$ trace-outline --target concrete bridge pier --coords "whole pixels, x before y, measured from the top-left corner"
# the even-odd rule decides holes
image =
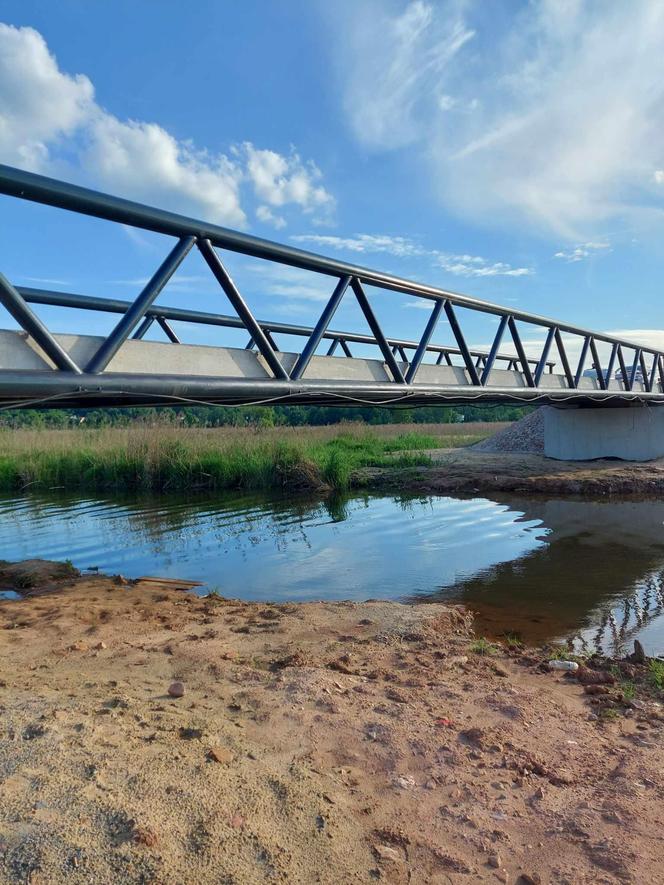
[[[616,458],[629,461],[646,461],[664,457],[664,408],[657,405],[633,404],[635,405],[598,408],[573,406],[544,408],[544,432],[545,456],[560,460],[589,460],[601,458]]]

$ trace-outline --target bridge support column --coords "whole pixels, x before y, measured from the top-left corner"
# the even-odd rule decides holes
[[[544,433],[545,453],[547,457],[562,460],[589,460],[601,458],[617,458],[630,461],[646,461],[664,457],[664,406],[638,404],[628,407],[595,408],[585,407],[544,407]]]

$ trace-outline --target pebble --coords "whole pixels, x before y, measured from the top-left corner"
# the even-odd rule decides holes
[[[208,751],[208,758],[220,764],[228,764],[234,759],[232,752],[226,748],[222,747],[211,747]]]
[[[171,697],[176,698],[180,698],[184,696],[185,692],[185,688],[183,683],[179,681],[175,681],[170,685],[168,689],[168,693]]]
[[[379,845],[373,845],[373,850],[376,857],[379,862],[398,862],[402,860],[400,853],[393,847],[386,845]]]
[[[105,650],[107,647],[106,643],[102,641],[98,642],[94,647],[96,650]]]
[[[397,776],[393,781],[393,785],[401,789],[408,789],[414,787],[416,783],[413,777],[409,775],[403,776]]]
[[[489,866],[493,867],[493,868],[497,869],[501,868],[502,864],[501,858],[499,854],[493,854],[489,856],[488,861]]]

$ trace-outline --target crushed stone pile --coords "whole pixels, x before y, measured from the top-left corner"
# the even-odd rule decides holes
[[[544,408],[542,407],[533,412],[487,439],[471,447],[475,451],[489,453],[527,453],[544,454]]]

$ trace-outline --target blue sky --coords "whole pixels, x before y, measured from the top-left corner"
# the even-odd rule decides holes
[[[661,124],[664,93],[664,8],[657,0],[626,3],[565,0],[481,3],[477,0],[341,0],[332,4],[310,0],[176,3],[172,0],[56,3],[4,0],[0,16],[0,162],[48,174],[457,291],[651,343],[662,344],[661,287],[663,261],[664,131]],[[14,283],[130,299],[170,248],[169,240],[0,196],[0,268]],[[331,281],[229,255],[228,265],[258,318],[312,323],[331,289]],[[166,304],[231,312],[197,255],[192,254],[160,300]],[[418,337],[428,317],[405,297],[386,292],[374,300],[388,334]],[[114,321],[109,317],[77,316],[46,308],[40,311],[54,331],[103,331]],[[495,326],[472,316],[466,326],[471,344],[488,345]],[[332,326],[365,329],[349,293]],[[191,328],[186,340],[215,343],[220,332]],[[442,323],[436,340],[450,338]]]

